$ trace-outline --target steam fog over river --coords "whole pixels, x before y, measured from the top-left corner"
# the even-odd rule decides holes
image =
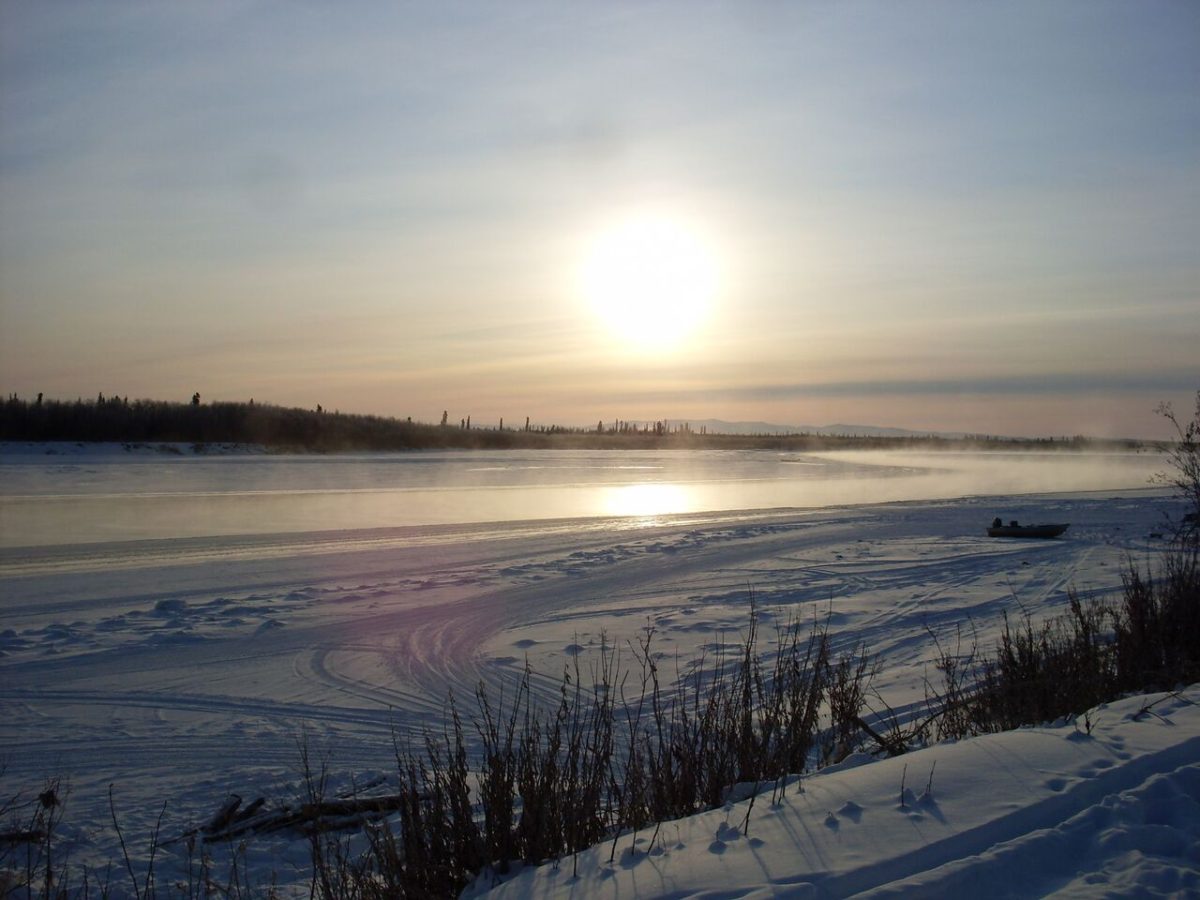
[[[907,500],[936,499],[978,495],[1144,488],[1166,466],[1155,454],[893,452],[883,451],[806,454],[759,451],[513,451],[307,456],[136,456],[121,451],[50,455],[10,446],[0,458],[0,546],[6,549],[103,542],[402,528],[453,537],[453,526],[589,518],[628,518],[631,526],[656,517]]]

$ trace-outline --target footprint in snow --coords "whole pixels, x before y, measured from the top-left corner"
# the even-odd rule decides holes
[[[157,602],[154,607],[154,614],[160,616],[173,616],[187,611],[187,605],[183,600],[177,599],[164,599]]]
[[[620,856],[620,864],[622,868],[629,869],[633,868],[641,863],[647,858],[647,854],[641,851],[636,847],[631,846],[624,849]]]
[[[863,817],[863,808],[851,800],[847,800],[838,811],[838,815],[843,817],[857,824],[859,820]]]
[[[721,824],[718,828],[715,836],[718,841],[729,842],[738,840],[741,836],[739,829],[735,826],[731,826],[727,822]]]
[[[829,812],[824,820],[824,825],[832,831],[838,831],[840,824],[836,816],[831,812]]]

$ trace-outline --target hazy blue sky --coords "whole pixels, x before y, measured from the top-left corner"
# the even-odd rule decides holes
[[[819,424],[836,421],[1002,433],[1158,435],[1154,405],[1168,399],[1187,412],[1200,385],[1200,4],[1194,2],[872,3],[0,3],[0,18],[0,389],[21,394],[244,399],[436,419],[444,409],[479,423],[711,417]],[[690,331],[611,320],[582,276],[602,237],[647,214],[683,230],[715,275]]]

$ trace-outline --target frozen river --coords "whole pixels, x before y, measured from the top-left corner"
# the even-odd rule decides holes
[[[882,666],[871,688],[906,722],[919,715],[936,659],[935,633],[949,646],[964,624],[981,646],[992,646],[1005,622],[1028,608],[1046,614],[1066,608],[1070,597],[1107,597],[1118,591],[1129,559],[1147,560],[1166,545],[1153,534],[1182,508],[1166,491],[1142,489],[1163,463],[1150,456],[1000,454],[558,453],[440,453],[355,456],[171,456],[85,448],[54,454],[0,453],[0,747],[6,796],[42,790],[47,778],[62,777],[71,787],[61,857],[100,871],[125,851],[110,824],[117,811],[137,873],[154,864],[165,885],[187,878],[187,843],[154,848],[153,832],[174,838],[207,821],[229,793],[279,804],[300,796],[300,745],[328,764],[336,791],[394,782],[396,748],[441,727],[450,690],[470,709],[477,688],[501,698],[529,667],[539,702],[558,702],[558,676],[577,659],[586,673],[602,647],[632,647],[652,629],[663,657],[664,690],[673,692],[698,661],[747,628],[753,597],[766,635],[790,622],[825,621],[834,648],[869,647]],[[1132,736],[1122,731],[1107,770],[1095,766],[1099,736],[1082,745],[1055,737],[1068,758],[1037,756],[1014,768],[1010,748],[1001,767],[1041,816],[1020,821],[1045,830],[1091,807],[1123,770],[1133,788],[1151,772]],[[259,885],[279,880],[282,896],[308,897],[307,839],[282,833],[256,836],[243,849],[209,844],[218,874],[229,871],[231,852]],[[979,809],[1013,822],[1009,783],[968,794],[995,755],[956,762],[937,746],[938,808],[965,834]],[[840,835],[827,824],[842,799],[795,810],[793,839],[753,824],[787,860],[803,860],[804,847],[860,860],[841,843],[857,820],[845,818]],[[829,790],[860,802],[872,827],[894,813],[896,768],[859,767],[885,774]],[[983,535],[991,516],[1072,523],[1065,537],[1050,541],[991,540]],[[906,816],[870,848],[925,839]],[[687,839],[707,861],[714,825]],[[1160,729],[1194,758],[1195,734]],[[1125,720],[1106,712],[1095,736]],[[930,845],[962,848],[957,837]],[[922,758],[907,771],[931,772]],[[815,785],[796,798],[822,797]]]
[[[402,454],[181,456],[69,447],[53,454],[10,447],[0,458],[0,546],[6,549],[103,542],[443,526],[587,518],[640,520],[668,516],[988,495],[1140,488],[1164,466],[1153,454],[861,452],[806,454],[759,451],[539,451],[427,452]]]

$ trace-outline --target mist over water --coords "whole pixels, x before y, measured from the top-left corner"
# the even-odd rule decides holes
[[[123,453],[55,457],[10,453],[0,458],[0,547],[11,548],[105,542],[518,522],[563,518],[626,517],[635,520],[681,514],[1050,492],[1144,489],[1165,466],[1155,454],[906,452],[872,451],[806,454],[753,451],[672,451],[507,451],[319,456],[132,457]]]

